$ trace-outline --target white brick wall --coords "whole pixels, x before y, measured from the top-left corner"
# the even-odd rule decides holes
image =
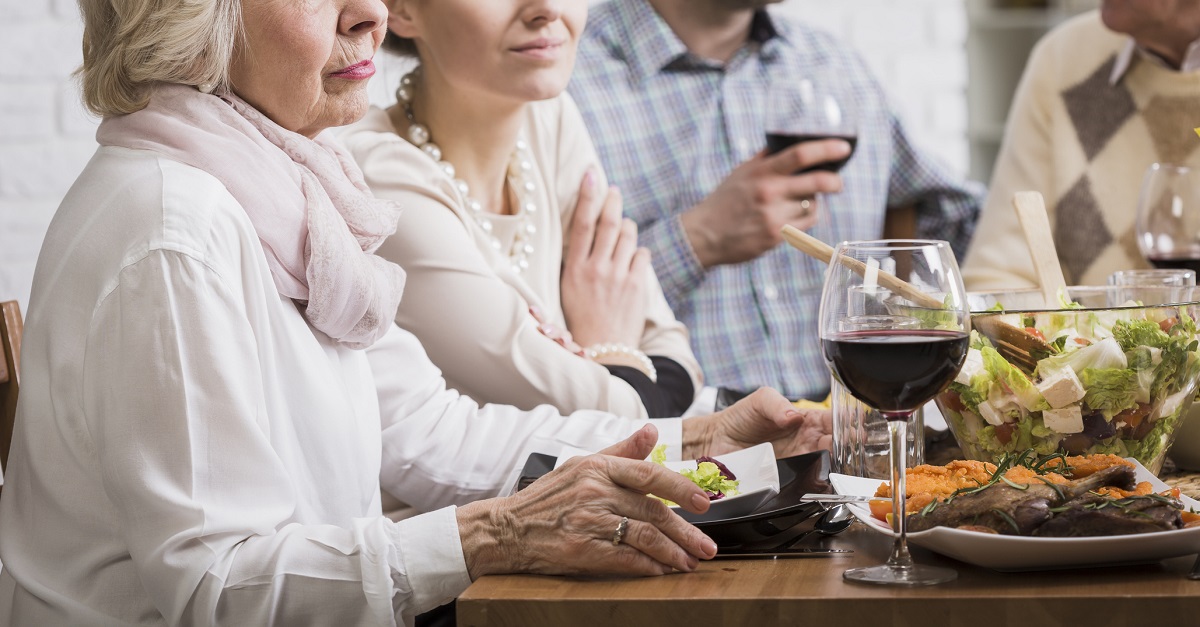
[[[70,74],[80,62],[80,20],[73,0],[1,0],[0,5],[0,300],[18,299],[26,309],[37,251],[56,206],[95,148],[93,137],[96,121],[83,112]],[[965,14],[961,0],[786,0],[784,8],[824,27],[856,46],[875,70],[919,141],[964,173],[967,167],[966,114]],[[389,91],[383,83],[394,84],[402,71],[393,65],[382,65],[372,90],[374,100],[386,103]]]

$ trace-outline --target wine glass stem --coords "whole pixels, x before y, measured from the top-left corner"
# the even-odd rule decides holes
[[[893,528],[895,532],[893,548],[887,564],[895,568],[910,568],[914,564],[906,544],[906,478],[905,471],[907,463],[907,426],[913,412],[891,412],[885,413],[889,425],[892,497],[893,509]]]

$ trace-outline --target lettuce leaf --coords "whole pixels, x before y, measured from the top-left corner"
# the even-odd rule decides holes
[[[1136,406],[1140,386],[1137,372],[1129,369],[1108,369],[1086,368],[1080,376],[1080,381],[1085,389],[1084,401],[1090,408],[1102,411],[1107,419],[1124,410]]]
[[[1021,370],[1007,362],[994,348],[985,347],[980,350],[984,363],[984,368],[995,384],[999,384],[1014,395],[1022,406],[1028,411],[1039,411],[1045,409],[1049,409],[1049,405],[1034,385]],[[995,396],[989,392],[989,397]]]
[[[1142,346],[1162,349],[1171,341],[1170,336],[1160,328],[1159,324],[1148,320],[1120,320],[1113,327],[1113,337],[1120,345],[1123,351],[1128,352]]]
[[[650,461],[660,465],[665,465],[666,457],[666,444],[658,444],[653,449],[650,456]]]
[[[1039,372],[1043,371],[1056,370],[1063,367],[1070,367],[1079,375],[1088,368],[1102,369],[1119,368],[1123,369],[1128,367],[1128,361],[1118,341],[1112,338],[1107,338],[1090,345],[1068,352],[1048,357],[1039,362],[1037,368]]]
[[[738,494],[739,481],[727,478],[716,463],[708,461],[699,461],[696,469],[683,469],[678,472],[691,480],[709,494],[710,499],[717,499]],[[666,444],[657,444],[650,454],[650,461],[665,466],[666,452],[665,454]],[[676,504],[660,497],[654,497],[671,506]]]
[[[709,494],[712,499],[715,495],[730,496],[738,494],[739,481],[729,479],[721,473],[720,468],[712,462],[705,461],[699,463],[695,470],[683,469],[678,472],[694,482],[698,486]]]

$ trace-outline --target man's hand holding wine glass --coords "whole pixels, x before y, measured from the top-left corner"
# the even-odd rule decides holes
[[[854,111],[843,105],[834,93],[811,81],[773,85],[768,95],[763,118],[766,148],[735,169],[714,192],[693,208],[681,214],[681,222],[698,260],[705,268],[753,260],[782,243],[780,231],[785,224],[805,231],[818,221],[819,195],[841,192],[842,182],[838,173],[853,155],[857,142],[857,119]]]
[[[734,169],[718,188],[700,203],[682,214],[680,219],[697,258],[705,268],[751,260],[774,248],[782,242],[780,231],[785,224],[804,230],[811,227],[817,220],[816,194],[841,192],[842,182],[840,175],[826,171],[815,171],[796,175],[796,171],[827,162],[847,158],[851,152],[850,145],[841,139],[801,143],[775,155],[761,153]]]

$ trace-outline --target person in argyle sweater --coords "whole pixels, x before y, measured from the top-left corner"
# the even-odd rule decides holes
[[[1033,51],[1015,98],[987,201],[964,264],[964,279],[969,289],[983,290],[1037,285],[1032,262],[1011,203],[1015,191],[1039,190],[1046,199],[1057,251],[1069,284],[1103,284],[1114,270],[1149,267],[1136,247],[1135,218],[1142,177],[1152,162],[1200,166],[1200,138],[1192,130],[1200,119],[1200,0],[1104,0],[1101,10],[1077,16],[1046,35]]]

